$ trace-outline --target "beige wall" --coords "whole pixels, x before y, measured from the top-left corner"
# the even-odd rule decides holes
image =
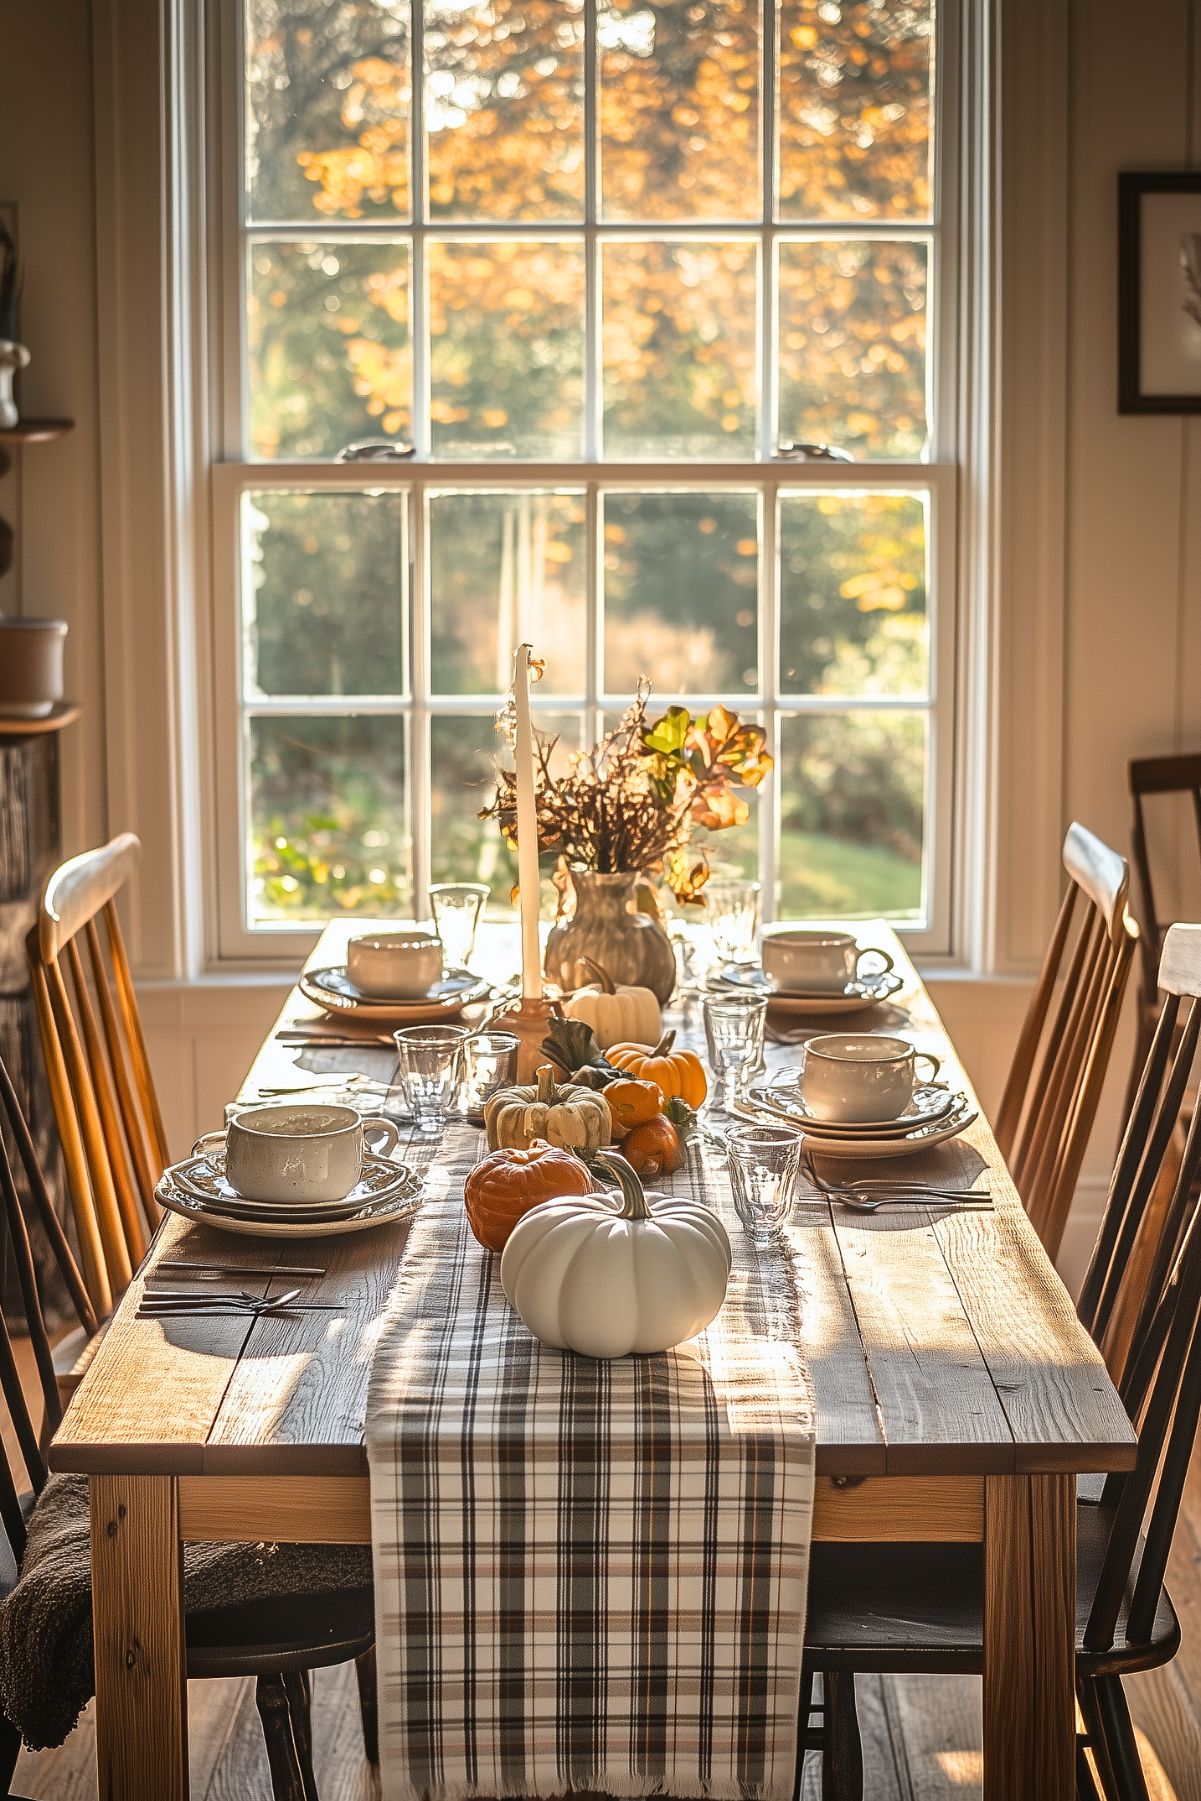
[[[1008,435],[999,469],[1008,506],[999,531],[1009,583],[1000,620],[1000,646],[1040,642],[1042,652],[1011,654],[1001,704],[1014,775],[1002,800],[995,876],[997,966],[1014,975],[940,974],[935,993],[987,1102],[996,1098],[1026,990],[1021,975],[1046,932],[1053,833],[1078,816],[1123,845],[1128,831],[1124,765],[1131,754],[1201,743],[1201,420],[1119,418],[1116,411],[1116,176],[1119,169],[1201,162],[1201,0],[999,0],[1006,50],[1007,139],[1002,169],[1005,319],[1000,393]],[[173,822],[156,832],[156,795],[171,773],[154,659],[169,656],[162,585],[116,581],[113,544],[137,545],[140,510],[162,500],[148,491],[124,492],[122,458],[109,453],[102,473],[96,391],[124,365],[99,362],[96,268],[106,269],[113,196],[96,194],[92,95],[98,69],[103,96],[122,32],[138,27],[126,106],[154,107],[153,81],[138,71],[158,0],[62,0],[39,6],[0,0],[8,80],[0,120],[0,200],[16,200],[28,268],[26,330],[36,359],[24,389],[28,410],[71,413],[80,425],[70,440],[32,452],[0,492],[0,503],[23,532],[22,564],[2,603],[70,618],[69,683],[88,711],[67,742],[67,836],[72,849],[132,822],[148,837],[146,966],[165,978],[145,990],[152,1046],[176,1143],[213,1121],[277,1006],[279,984],[188,979],[188,952],[176,945],[173,974],[167,922],[173,903],[159,875]],[[1123,1040],[1108,1106],[1093,1146],[1069,1259],[1077,1259],[1104,1186],[1126,1056]],[[111,665],[138,666],[139,626],[152,647],[136,733],[105,712],[104,635]],[[139,160],[130,172],[127,216],[154,206],[155,181]],[[153,296],[124,270],[128,290],[108,303],[153,318]],[[1022,774],[1020,757],[1035,738],[1048,774],[1037,794]],[[100,105],[101,167],[123,168],[106,134]],[[196,670],[185,655],[177,667],[185,688]],[[108,557],[108,616],[100,570]],[[106,392],[105,445],[114,427]],[[141,323],[127,352],[136,362]]]

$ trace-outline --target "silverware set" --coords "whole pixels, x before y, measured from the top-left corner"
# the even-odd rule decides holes
[[[229,1277],[250,1276],[269,1283],[278,1278],[295,1281],[322,1278],[326,1272],[322,1266],[265,1266],[254,1264],[211,1264],[164,1258],[152,1268],[154,1277],[193,1276],[207,1285],[195,1288],[173,1287],[147,1287],[139,1299],[137,1318],[197,1317],[202,1318],[261,1318],[307,1311],[340,1311],[336,1304],[300,1300],[301,1290],[297,1285],[274,1294],[260,1295],[247,1290],[231,1291],[208,1285]]]
[[[925,1206],[942,1206],[964,1211],[992,1210],[994,1204],[988,1190],[942,1187],[935,1184],[891,1179],[883,1177],[862,1177],[833,1182],[819,1174],[810,1155],[806,1154],[802,1160],[803,1173],[820,1198],[832,1201],[853,1211],[872,1214],[884,1207]]]

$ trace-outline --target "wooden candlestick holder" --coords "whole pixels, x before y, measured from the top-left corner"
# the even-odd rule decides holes
[[[512,1006],[489,1020],[489,1029],[511,1032],[518,1038],[517,1069],[517,1083],[525,1084],[533,1081],[538,1067],[549,1060],[542,1050],[542,1043],[558,1010],[556,1003],[544,997],[523,997]]]

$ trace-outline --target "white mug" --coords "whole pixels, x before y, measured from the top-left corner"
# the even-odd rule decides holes
[[[365,996],[384,999],[424,997],[443,975],[443,951],[440,939],[427,931],[407,931],[357,936],[348,941],[347,968],[350,979]]]
[[[938,1058],[918,1051],[904,1039],[884,1035],[820,1034],[803,1046],[799,1088],[802,1098],[816,1119],[840,1123],[871,1123],[896,1119],[904,1112],[920,1082],[932,1081],[939,1071]],[[929,1065],[928,1073],[919,1075],[918,1062]]]
[[[853,934],[818,928],[785,927],[764,932],[762,942],[762,964],[764,971],[778,988],[838,992],[858,977],[864,958],[877,958],[877,969],[870,972],[882,974],[892,968],[892,959],[886,952],[873,949],[860,949]]]
[[[361,1177],[364,1147],[378,1155],[386,1155],[398,1144],[398,1131],[393,1121],[377,1116],[363,1118],[351,1107],[336,1104],[292,1103],[247,1107],[234,1112],[225,1131],[208,1133],[193,1146],[193,1154],[207,1153],[241,1197],[271,1203],[338,1201],[350,1193]],[[211,1154],[221,1145],[225,1154]]]

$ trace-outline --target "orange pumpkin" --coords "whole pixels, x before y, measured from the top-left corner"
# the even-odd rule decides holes
[[[654,1120],[659,1114],[663,1097],[657,1085],[653,1082],[631,1078],[623,1078],[609,1083],[603,1090],[604,1098],[610,1110],[614,1140],[620,1140],[634,1127]]]
[[[676,1173],[683,1161],[683,1152],[680,1139],[675,1127],[665,1116],[659,1115],[655,1119],[635,1126],[622,1141],[622,1154],[642,1179],[649,1180]]]
[[[666,1101],[678,1096],[695,1108],[701,1107],[707,1093],[707,1079],[700,1058],[692,1051],[673,1048],[675,1032],[667,1032],[654,1047],[627,1043],[611,1046],[605,1055],[611,1065],[639,1079],[654,1082]]]
[[[527,1148],[501,1148],[486,1155],[472,1170],[465,1183],[464,1200],[469,1223],[475,1237],[488,1250],[501,1252],[519,1218],[541,1202],[569,1195],[585,1195],[592,1189],[591,1177],[585,1165],[571,1153],[537,1139]]]

